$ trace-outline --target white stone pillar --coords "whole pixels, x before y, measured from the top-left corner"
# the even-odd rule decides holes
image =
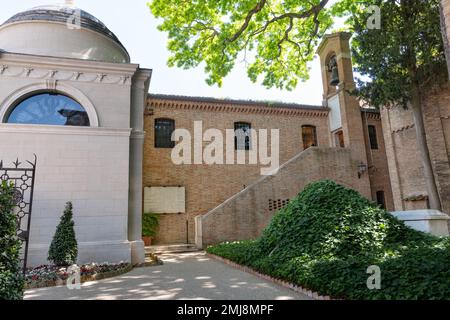
[[[130,123],[132,130],[130,140],[130,156],[129,179],[129,203],[128,226],[128,237],[131,247],[131,260],[132,264],[139,264],[145,262],[145,252],[144,243],[142,240],[142,213],[143,163],[143,152],[145,132],[143,131],[144,127],[144,112],[147,100],[148,89],[152,71],[139,69],[133,78],[131,93],[131,114]]]

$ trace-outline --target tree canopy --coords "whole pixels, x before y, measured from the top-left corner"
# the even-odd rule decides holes
[[[376,107],[401,105],[406,107],[413,97],[414,92],[431,84],[440,83],[446,79],[447,73],[440,23],[439,0],[429,0],[425,1],[417,0],[385,1],[378,0],[370,2],[381,7],[381,28],[377,30],[368,30],[366,26],[367,14],[362,12],[353,14],[350,23],[353,28],[354,34],[352,46],[353,60],[356,71],[370,80],[359,81],[357,95],[371,105]]]
[[[376,93],[376,83],[360,93],[376,102],[405,100],[406,95],[398,93],[406,90],[397,90],[399,81],[408,85],[405,62],[406,55],[412,56],[416,53],[417,63],[428,67],[418,69],[421,82],[427,82],[427,77],[442,63],[441,36],[439,28],[438,0],[425,1],[419,0],[312,0],[306,1],[286,0],[152,0],[148,5],[155,17],[163,19],[158,30],[168,33],[169,41],[168,48],[171,53],[168,62],[169,66],[187,69],[197,67],[204,62],[208,85],[222,85],[223,78],[229,74],[237,62],[242,62],[246,65],[249,78],[254,82],[261,81],[265,87],[293,90],[300,81],[309,79],[307,62],[312,60],[318,43],[325,33],[331,30],[334,18],[348,16],[348,27],[359,34],[353,44],[361,49],[355,52],[355,60],[358,71],[374,79],[379,78],[385,84],[385,88],[396,88],[390,92]],[[369,10],[373,4],[379,6],[382,12],[382,29],[376,30],[367,28],[367,22],[373,12]],[[369,62],[371,67],[364,67],[361,62],[361,53],[368,50],[375,54]],[[384,37],[389,33],[388,42],[384,43]],[[383,97],[380,101],[375,101],[374,96]]]
[[[227,76],[239,60],[246,64],[249,78],[254,82],[260,81],[259,76],[263,77],[262,84],[269,88],[274,87],[291,90],[295,88],[299,80],[308,80],[308,70],[307,63],[313,59],[318,41],[333,24],[333,16],[355,6],[353,1],[341,0],[334,4],[337,0],[312,0],[308,1],[288,0],[283,1],[277,0],[153,0],[149,5],[154,16],[163,20],[158,29],[168,33],[169,40],[168,49],[172,54],[168,61],[168,65],[187,69],[199,66],[204,61],[207,76],[207,83],[221,86],[223,78]]]

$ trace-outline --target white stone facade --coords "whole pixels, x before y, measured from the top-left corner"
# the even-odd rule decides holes
[[[69,53],[73,51],[73,44],[88,47],[96,33],[90,30],[75,31],[72,38],[69,30],[64,29],[64,24],[36,22],[37,30],[30,21],[26,26],[34,32],[46,28],[66,35],[57,44],[56,57],[43,56],[38,47],[33,51],[32,42],[25,52],[0,52],[0,158],[6,166],[18,158],[23,162],[37,158],[36,180],[30,233],[29,266],[46,263],[49,246],[64,209],[65,203],[69,201],[73,202],[75,227],[79,250],[78,263],[127,261],[135,263],[143,262],[144,254],[141,231],[142,197],[133,193],[142,188],[142,174],[138,174],[142,164],[143,124],[139,120],[143,115],[151,74],[150,70],[142,69],[136,64],[124,63],[128,54],[123,52],[123,59],[118,63],[113,59],[102,59],[104,53],[117,46],[114,41],[101,35],[97,35],[102,41],[97,42],[99,59],[113,62],[101,62],[90,56],[71,58]],[[84,107],[90,120],[90,127],[13,124],[6,123],[9,114],[21,99],[40,93],[58,93],[68,96]],[[15,33],[23,31],[23,24],[16,27],[0,28],[0,49],[10,46],[7,51],[14,50],[14,45],[18,45]]]
[[[86,262],[103,260],[114,262],[130,260],[127,228],[128,208],[128,187],[129,141],[130,130],[94,128],[73,128],[41,126],[0,125],[0,156],[7,164],[17,159],[33,159],[33,153],[37,155],[38,160],[37,167],[30,239],[30,263],[35,264],[45,264],[48,248],[67,201],[73,201],[76,236],[80,247],[80,261]],[[114,254],[102,243],[106,241],[115,246]],[[98,249],[101,253],[98,257],[91,252]],[[98,246],[96,242],[103,242]]]

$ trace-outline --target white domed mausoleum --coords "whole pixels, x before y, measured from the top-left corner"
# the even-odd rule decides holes
[[[100,20],[86,12],[71,6],[39,6],[17,14],[0,25],[0,158],[5,165],[19,159],[24,162],[38,157],[29,244],[28,265],[46,264],[49,246],[67,201],[73,202],[76,231],[79,249],[78,262],[127,261],[139,263],[144,261],[144,247],[141,237],[143,144],[144,140],[143,117],[152,70],[140,68],[138,64],[131,64],[128,52],[118,39]]]

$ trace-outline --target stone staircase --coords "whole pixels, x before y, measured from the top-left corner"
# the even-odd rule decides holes
[[[153,246],[145,247],[145,251],[146,257],[151,255],[152,254],[161,255],[159,254],[177,253],[194,252],[199,251],[195,244],[176,244],[172,245],[157,245]]]

